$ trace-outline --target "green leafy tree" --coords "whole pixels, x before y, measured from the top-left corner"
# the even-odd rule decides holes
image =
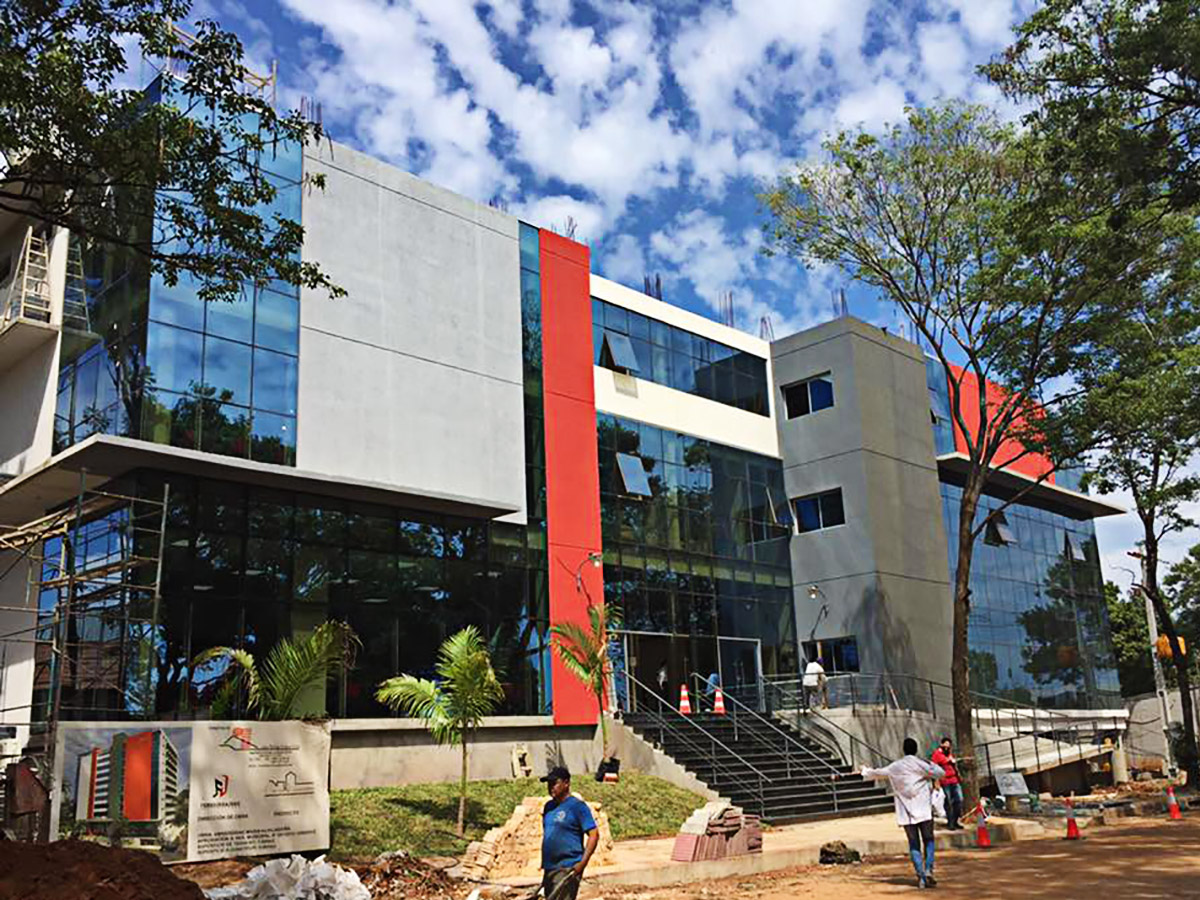
[[[621,625],[621,612],[618,606],[588,603],[588,626],[569,622],[551,627],[555,647],[564,665],[596,698],[601,731],[604,759],[609,758],[608,726],[604,715],[608,687],[612,674],[612,665],[609,653],[609,629]]]
[[[1026,122],[1049,142],[1049,160],[1072,190],[1089,192],[1118,219],[1132,208],[1163,205],[1184,210],[1200,204],[1200,1],[1182,0],[1148,3],[1143,0],[1046,0],[1017,30],[1015,43],[982,70],[1010,96],[1033,105]]]
[[[262,720],[280,720],[298,718],[310,714],[317,690],[352,666],[360,641],[347,623],[328,620],[300,638],[283,638],[269,650],[261,664],[248,650],[223,646],[210,648],[195,657],[192,666],[195,671],[220,660],[227,664],[221,678],[217,706],[231,706],[234,699],[244,698],[246,709]],[[323,690],[320,694],[321,715],[325,715]]]
[[[827,159],[783,175],[761,199],[773,218],[768,227],[769,249],[837,267],[895,304],[913,324],[922,342],[948,372],[951,416],[966,457],[959,523],[952,539],[954,557],[952,669],[957,745],[963,758],[973,756],[968,639],[971,563],[976,540],[1004,505],[980,519],[979,502],[994,469],[1012,465],[1032,451],[1021,443],[1054,422],[1053,407],[1064,399],[1048,389],[1090,348],[1105,321],[1122,314],[1122,283],[1152,265],[1156,255],[1146,242],[1150,229],[1140,220],[1119,233],[1098,222],[1080,223],[1075,211],[1045,201],[1043,148],[980,107],[951,103],[929,109],[908,111],[907,121],[877,137],[864,131],[843,132],[823,143]],[[1070,432],[1077,445],[1057,459],[1072,459],[1089,446],[1085,434]],[[1001,388],[989,401],[981,387],[989,381]],[[969,788],[978,793],[976,770],[966,767]]]
[[[1186,637],[1189,647],[1197,646],[1197,641],[1200,641],[1200,543],[1189,549],[1184,558],[1172,565],[1162,581],[1170,596],[1180,630]],[[1193,672],[1200,671],[1200,665],[1197,661],[1197,654],[1188,651]],[[1196,650],[1200,654],[1200,646]]]
[[[261,164],[281,147],[321,139],[321,128],[296,111],[278,115],[266,83],[246,70],[241,41],[211,21],[201,21],[192,36],[171,25],[189,19],[191,0],[75,0],[71,3],[11,0],[0,7],[0,208],[69,230],[89,243],[125,248],[173,284],[183,275],[196,278],[203,299],[238,299],[247,283],[265,285],[273,279],[342,294],[316,263],[299,259],[304,234],[300,222],[261,212],[276,198],[276,183]],[[161,102],[149,102],[142,85],[128,88],[128,50],[165,63]],[[323,188],[322,177],[314,176],[308,183]]]
[[[468,626],[445,640],[439,650],[436,671],[438,682],[403,674],[381,682],[375,699],[391,708],[425,720],[431,735],[438,744],[461,747],[460,791],[457,824],[458,837],[464,836],[468,775],[468,743],[474,732],[504,699],[503,689],[493,668],[486,643],[475,626]]]
[[[1123,695],[1130,696],[1153,692],[1155,688],[1153,670],[1150,657],[1149,633],[1144,602],[1137,596],[1123,596],[1117,584],[1109,582],[1105,584],[1105,596],[1116,663]]]
[[[1089,459],[1088,485],[1103,494],[1118,492],[1130,496],[1141,529],[1140,552],[1143,573],[1138,590],[1151,601],[1160,627],[1172,647],[1171,665],[1179,682],[1190,783],[1200,782],[1200,759],[1197,755],[1188,658],[1180,650],[1171,596],[1160,580],[1162,541],[1170,535],[1180,534],[1196,525],[1187,512],[1189,505],[1200,499],[1200,478],[1193,465],[1200,456],[1200,309],[1200,248],[1193,224],[1181,241],[1172,266],[1142,285],[1137,311],[1109,329],[1104,342],[1072,372],[1082,391],[1064,414],[1072,427],[1102,434],[1105,441]]]

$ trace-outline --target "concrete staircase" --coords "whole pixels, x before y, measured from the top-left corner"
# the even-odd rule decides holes
[[[774,723],[752,715],[724,716],[709,714],[693,715],[688,722],[673,713],[660,717],[652,713],[627,713],[623,721],[649,743],[656,745],[715,792],[773,824],[832,817],[870,814],[893,810],[892,798],[877,782],[866,782],[838,757],[784,723]]]

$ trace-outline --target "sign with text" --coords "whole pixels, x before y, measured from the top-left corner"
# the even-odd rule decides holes
[[[260,855],[324,849],[329,846],[329,798],[327,777],[330,752],[330,730],[327,722],[191,722],[61,723],[57,742],[52,832],[60,837],[75,836],[158,852],[166,860],[207,860],[239,855]]]
[[[995,775],[998,792],[1003,796],[1025,796],[1030,793],[1022,773],[1018,772],[1002,772]]]

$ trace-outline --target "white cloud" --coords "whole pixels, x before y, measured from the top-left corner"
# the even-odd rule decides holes
[[[635,287],[640,288],[645,275],[649,273],[644,252],[638,239],[628,233],[617,236],[613,243],[612,250],[604,256],[602,264],[598,266],[594,262],[593,267],[597,272],[613,280]]]
[[[542,226],[566,235],[570,225],[574,224],[574,239],[581,242],[589,243],[594,240],[594,236],[602,233],[606,223],[604,210],[597,204],[581,201],[568,195],[554,195],[539,198],[520,207],[522,218],[538,223]]]

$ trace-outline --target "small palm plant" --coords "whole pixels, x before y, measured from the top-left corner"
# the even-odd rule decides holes
[[[597,701],[600,719],[604,759],[608,758],[608,729],[604,714],[608,683],[613,670],[609,652],[609,629],[621,625],[621,609],[614,604],[596,605],[588,603],[588,627],[575,623],[564,623],[551,628],[555,646],[565,667],[593,693]]]
[[[476,627],[468,626],[445,640],[439,650],[436,671],[438,682],[403,674],[381,682],[375,698],[390,708],[423,719],[436,743],[449,746],[461,745],[462,755],[457,835],[464,836],[468,773],[468,742],[473,733],[504,698],[503,690],[493,668],[487,647]]]
[[[304,637],[283,639],[273,646],[260,666],[251,653],[244,649],[221,646],[210,648],[194,658],[191,666],[196,670],[216,660],[227,660],[229,665],[225,671],[221,697],[227,701],[240,694],[246,696],[246,708],[261,720],[282,720],[302,717],[314,690],[352,667],[359,639],[347,623],[327,620]]]

